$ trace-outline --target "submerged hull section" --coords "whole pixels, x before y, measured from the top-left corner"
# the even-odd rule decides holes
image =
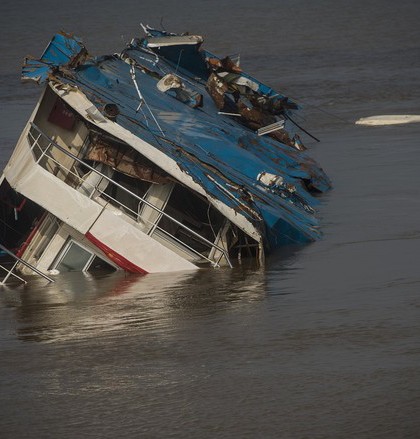
[[[265,252],[284,244],[314,241],[320,234],[314,208],[317,202],[312,193],[328,190],[331,183],[323,171],[306,153],[298,133],[292,131],[293,113],[300,110],[296,104],[245,73],[229,58],[220,59],[201,48],[202,38],[197,36],[181,36],[146,28],[146,38],[134,40],[121,54],[91,58],[80,40],[65,34],[56,35],[39,60],[26,59],[22,77],[47,85],[29,121],[4,172],[0,189],[0,202],[9,228],[19,222],[18,203],[28,202],[27,219],[21,221],[17,232],[3,243],[25,260],[44,271],[89,270],[95,267],[125,270],[140,273],[197,269],[203,266],[232,265],[232,260],[246,253],[263,262]]]

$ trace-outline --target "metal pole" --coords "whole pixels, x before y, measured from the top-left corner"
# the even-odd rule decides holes
[[[27,262],[18,257],[13,253],[7,249],[7,248],[0,244],[0,249],[7,253],[7,254],[15,259],[15,260],[29,268],[37,274],[41,276],[50,282],[56,282],[51,278],[49,277],[33,266]]]

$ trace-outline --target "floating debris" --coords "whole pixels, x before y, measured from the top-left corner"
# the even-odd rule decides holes
[[[399,124],[418,123],[420,122],[420,115],[379,115],[377,116],[372,116],[359,119],[355,123],[356,125],[375,126],[395,125]]]

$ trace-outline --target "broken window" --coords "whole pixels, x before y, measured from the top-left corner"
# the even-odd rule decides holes
[[[100,162],[105,164],[120,172],[132,177],[142,180],[158,184],[163,184],[170,181],[169,176],[150,161],[126,144],[110,137],[95,132],[91,132],[90,139],[90,143],[85,154],[85,159],[96,162]]]
[[[186,245],[203,254],[209,254],[210,247],[191,232],[195,232],[210,242],[214,242],[225,218],[219,212],[212,208],[208,202],[181,185],[176,185],[173,190],[165,210],[168,215],[183,224],[186,228],[181,226],[164,216],[160,219],[158,226],[170,235],[178,239]]]
[[[95,269],[104,269],[113,271],[115,268],[81,245],[72,239],[69,239],[64,246],[62,251],[55,262],[52,267],[60,272],[79,271],[91,271]]]

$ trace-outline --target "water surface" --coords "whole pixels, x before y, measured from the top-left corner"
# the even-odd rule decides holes
[[[236,268],[139,277],[121,273],[91,277],[77,273],[61,274],[54,285],[37,279],[28,286],[0,289],[0,438],[144,438],[232,438],[418,438],[420,429],[419,413],[420,367],[419,325],[420,253],[420,124],[386,127],[354,126],[355,119],[377,114],[420,114],[420,5],[417,1],[351,0],[346,2],[297,0],[252,2],[248,0],[198,1],[111,2],[107,0],[61,4],[46,0],[33,2],[3,0],[0,18],[2,62],[0,66],[0,163],[3,168],[41,90],[37,86],[19,84],[20,60],[27,54],[39,55],[55,31],[62,29],[82,36],[89,50],[96,55],[120,50],[125,41],[138,34],[140,21],[157,26],[162,22],[170,30],[204,34],[207,48],[221,55],[240,52],[243,67],[275,88],[281,89],[305,105],[304,126],[323,141],[319,144],[307,139],[311,155],[320,162],[334,182],[334,190],[319,199],[324,239],[308,246],[284,249],[270,256],[265,268],[243,265]]]

